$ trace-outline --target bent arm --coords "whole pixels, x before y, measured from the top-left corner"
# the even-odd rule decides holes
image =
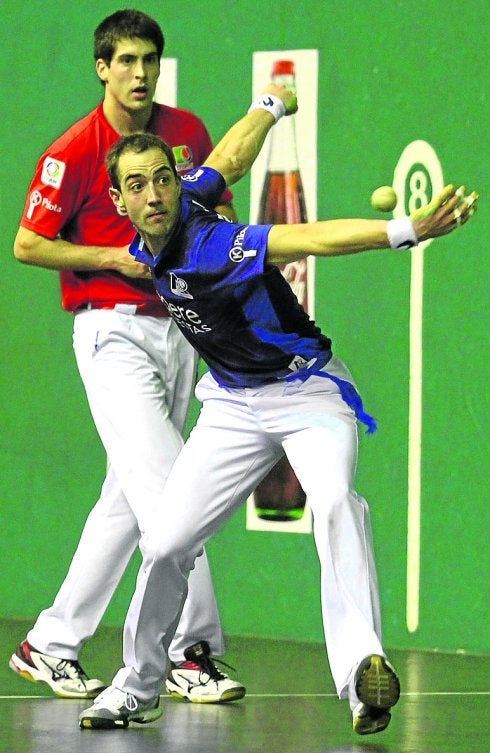
[[[231,185],[236,182],[248,172],[261,149],[269,131],[276,122],[272,114],[264,109],[258,108],[251,111],[231,127],[225,135],[218,143],[206,160],[203,164],[218,171],[224,178],[227,185]],[[264,90],[264,94],[271,94],[279,98],[283,102],[286,115],[291,115],[298,109],[295,95],[285,87],[271,84]]]
[[[146,266],[136,261],[128,252],[128,246],[118,247],[105,247],[76,245],[59,238],[49,239],[20,226],[14,242],[14,255],[18,261],[27,264],[55,270],[90,271],[99,271],[112,270],[129,277],[138,278],[148,278],[149,274]]]

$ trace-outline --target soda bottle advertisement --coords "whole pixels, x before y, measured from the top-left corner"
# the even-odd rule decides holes
[[[251,192],[251,222],[290,224],[316,219],[316,111],[317,51],[313,50],[254,53],[254,81],[259,91],[268,81],[277,82],[297,91],[302,107],[296,115],[281,119],[272,130],[252,171]],[[272,530],[307,532],[311,531],[311,516],[303,490],[286,457],[283,457],[257,487],[247,505],[247,529]],[[303,308],[313,317],[313,303],[314,275],[313,258],[281,266],[281,270]]]

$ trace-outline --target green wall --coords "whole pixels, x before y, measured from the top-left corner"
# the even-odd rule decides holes
[[[251,88],[251,57],[253,50],[319,49],[318,158],[318,216],[376,216],[368,202],[373,187],[390,182],[400,153],[411,140],[425,139],[436,149],[447,179],[479,189],[483,202],[477,217],[464,230],[432,245],[426,252],[424,300],[424,415],[422,449],[422,531],[420,627],[412,634],[405,627],[407,504],[408,341],[410,256],[381,252],[316,263],[316,317],[354,373],[381,430],[373,438],[362,437],[357,489],[371,502],[387,646],[488,652],[488,489],[487,460],[488,380],[488,246],[490,242],[488,156],[489,7],[487,1],[427,0],[423,6],[401,0],[264,3],[172,1],[143,3],[138,7],[157,17],[166,31],[168,55],[179,59],[179,105],[200,114],[216,140],[248,105]],[[28,183],[39,154],[52,139],[96,103],[102,92],[93,73],[91,35],[100,19],[122,6],[112,2],[29,2],[17,10],[18,2],[4,0],[0,11],[3,82],[1,212],[3,247],[1,308],[2,330],[0,488],[3,526],[0,558],[2,615],[33,618],[51,600],[68,565],[84,519],[97,496],[104,472],[105,458],[89,414],[71,349],[71,316],[60,310],[57,274],[19,265],[10,254]],[[246,532],[243,509],[208,546],[226,632],[321,641],[316,557],[311,536]],[[105,619],[107,624],[121,624],[132,587],[134,566],[119,589]],[[247,219],[249,184],[247,178],[234,190],[239,215]]]

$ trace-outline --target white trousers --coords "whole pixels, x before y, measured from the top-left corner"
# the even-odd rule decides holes
[[[42,612],[27,637],[30,643],[42,652],[68,659],[76,659],[81,646],[95,631],[126,567],[142,536],[147,536],[154,521],[168,474],[182,446],[181,434],[195,377],[196,355],[170,319],[130,315],[111,310],[92,310],[76,314],[74,324],[74,350],[94,421],[110,462],[109,469],[98,500],[88,517],[67,575],[51,607]],[[207,558],[203,552],[189,579],[189,595],[169,649],[171,661],[182,662],[184,649],[199,640],[206,639],[215,655],[224,654],[224,643]]]
[[[199,419],[172,469],[150,530],[142,539],[143,561],[126,621],[124,635],[124,665],[112,681],[116,687],[147,699],[159,692],[167,648],[187,590],[187,576],[204,544],[248,497],[284,451],[297,475],[306,494],[314,516],[314,538],[321,566],[321,595],[324,630],[330,666],[339,697],[347,697],[352,670],[369,653],[382,653],[377,581],[370,530],[368,505],[353,489],[357,452],[357,428],[353,412],[343,401],[335,384],[329,379],[313,375],[305,382],[277,383],[259,388],[233,389],[220,388],[210,374],[206,374],[196,387],[196,395],[203,404]],[[333,359],[325,369],[345,379],[351,378],[339,359]]]

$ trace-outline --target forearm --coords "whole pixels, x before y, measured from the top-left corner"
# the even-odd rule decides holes
[[[235,124],[218,143],[204,164],[215,169],[223,175],[227,185],[232,185],[247,173],[261,149],[269,131],[275,123],[274,117],[265,110],[256,109],[250,112]]]
[[[22,227],[18,231],[14,244],[14,256],[22,263],[54,270],[89,271],[99,271],[114,270],[128,277],[139,278],[149,277],[146,266],[135,261],[128,251],[128,247],[111,247],[76,245],[59,238],[48,239]]]
[[[51,240],[38,235],[21,227],[14,242],[14,255],[21,263],[57,270],[89,271],[94,270],[109,269],[108,260],[103,248],[76,245],[58,238]]]
[[[296,95],[290,90],[283,86],[275,84],[269,84],[260,96],[251,106],[248,113],[230,128],[214,149],[204,164],[214,168],[224,176],[227,185],[232,185],[248,172],[261,149],[268,133],[271,128],[280,117],[294,114],[297,110],[297,104]]]
[[[286,263],[303,258],[309,255],[318,256],[335,256],[352,254],[374,249],[389,248],[390,244],[387,233],[387,220],[340,219],[297,225],[276,225],[271,228],[268,239],[268,245],[267,258],[271,263],[276,264]]]

